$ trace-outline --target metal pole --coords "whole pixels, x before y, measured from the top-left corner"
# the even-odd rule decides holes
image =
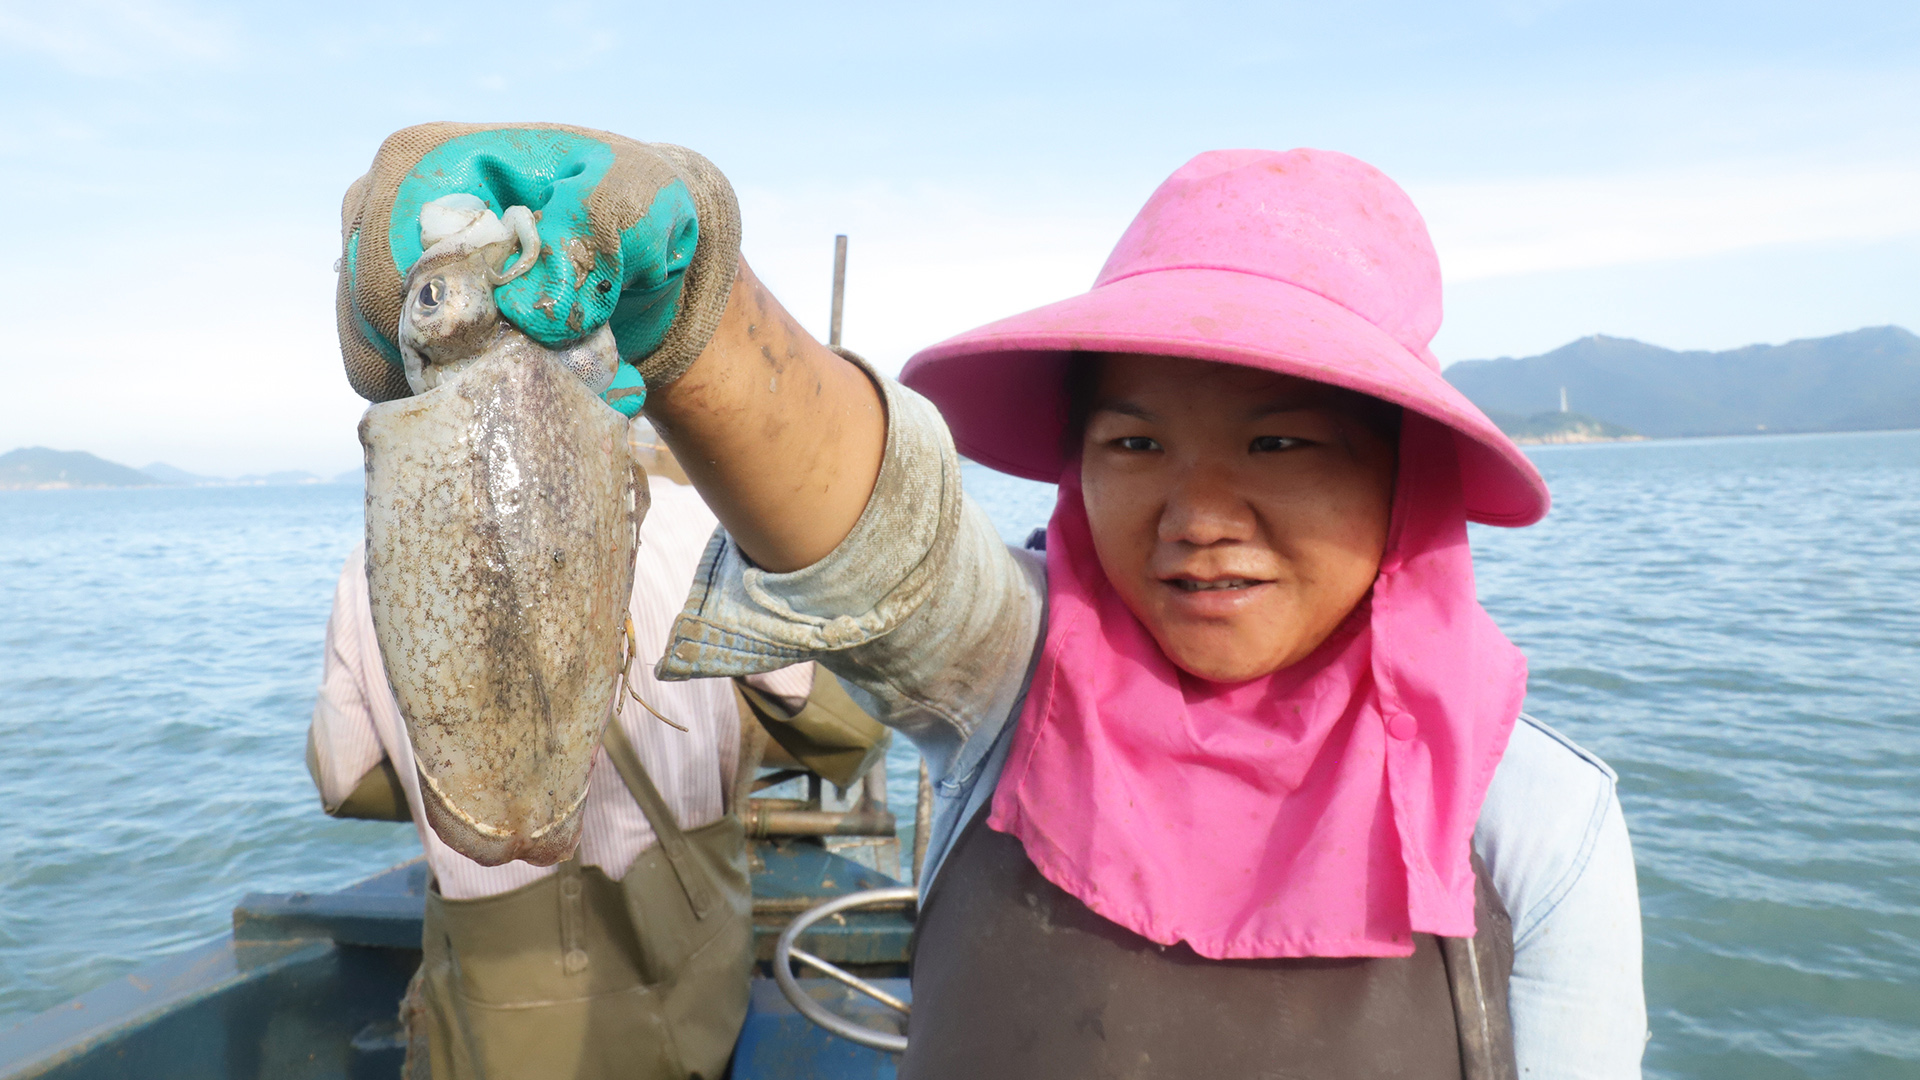
[[[931,832],[932,789],[926,764],[923,758],[919,765],[918,789],[911,861],[912,880],[916,883],[920,881]]]
[[[829,345],[836,348],[840,347],[842,338],[842,325],[847,249],[847,236],[843,234],[835,236],[835,246],[832,303],[829,339]]]

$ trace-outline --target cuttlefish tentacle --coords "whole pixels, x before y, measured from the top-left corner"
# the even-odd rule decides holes
[[[630,614],[624,619],[622,644],[623,658],[620,678],[621,692],[616,694],[616,701],[628,695],[656,718],[679,731],[690,733],[690,729],[665,716],[644,699],[633,687],[630,677],[632,663],[638,651],[637,635]],[[640,543],[640,517],[636,515],[633,522],[634,540],[636,551]],[[633,466],[637,472],[643,472],[637,463]]]
[[[501,219],[502,224],[511,229],[517,241],[519,254],[517,259],[507,270],[495,271],[490,265],[486,269],[486,279],[494,286],[499,286],[515,280],[531,270],[537,264],[543,246],[531,211],[526,206],[515,206],[507,209]]]
[[[637,650],[637,636],[630,615],[624,622],[623,661],[620,677],[621,693],[616,694],[616,699],[628,695],[657,719],[682,732],[689,732],[690,729],[665,716],[648,703],[633,687],[630,678],[630,669]]]

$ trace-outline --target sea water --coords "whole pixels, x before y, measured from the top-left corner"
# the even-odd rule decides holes
[[[1616,770],[1640,872],[1653,1077],[1910,1077],[1920,1073],[1920,432],[1636,443],[1539,449],[1532,453],[1556,496],[1552,516],[1531,530],[1473,529],[1482,600],[1531,660],[1530,711],[1607,759]],[[362,529],[357,488],[321,486],[0,493],[0,959],[0,1026],[221,932],[243,892],[333,889],[418,853],[411,826],[327,820],[301,763],[326,616],[340,562]],[[1012,543],[1047,520],[1052,490],[967,466],[966,484]],[[894,809],[911,815],[917,762],[902,741],[889,762]]]

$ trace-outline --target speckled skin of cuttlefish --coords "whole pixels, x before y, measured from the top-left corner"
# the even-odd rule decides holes
[[[366,568],[379,647],[413,746],[421,797],[430,826],[450,847],[487,866],[518,859],[547,866],[566,859],[577,845],[588,774],[616,695],[639,524],[649,505],[645,474],[629,457],[626,419],[599,398],[617,360],[609,331],[556,350],[533,341],[501,317],[492,297],[499,251],[430,249],[408,276],[400,337],[414,396],[369,407],[358,428],[366,458]]]

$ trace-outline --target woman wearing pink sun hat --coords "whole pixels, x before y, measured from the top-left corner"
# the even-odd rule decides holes
[[[1476,603],[1466,521],[1524,527],[1548,512],[1546,485],[1513,443],[1445,380],[1428,345],[1441,320],[1439,263],[1412,201],[1378,170],[1337,152],[1214,151],[1189,161],[1150,197],[1087,293],[980,327],[919,352],[900,381],[937,403],[961,452],[994,469],[1061,485],[1045,544],[1043,635],[1020,703],[981,766],[943,825],[945,868],[923,903],[915,970],[916,1021],[906,1076],[1105,1074],[1132,1054],[1155,1059],[1154,1075],[1497,1076],[1637,1076],[1645,1037],[1637,898],[1630,850],[1607,766],[1520,711],[1526,662]],[[1019,1043],[979,1040],[980,1027],[1038,1035]]]
[[[815,658],[862,692],[873,713],[917,740],[938,780],[930,879],[919,918],[907,1077],[1239,1076],[1636,1077],[1646,1033],[1635,869],[1610,770],[1521,710],[1526,662],[1476,602],[1466,522],[1524,527],[1548,511],[1544,481],[1511,441],[1444,380],[1428,345],[1441,320],[1439,265],[1419,214],[1402,191],[1373,167],[1335,152],[1214,151],[1191,160],[1154,192],[1087,293],[968,332],[915,355],[896,384],[819,348],[745,271],[714,341],[684,380],[654,391],[648,409],[724,522],[660,671],[671,676],[734,674]],[[954,445],[979,463],[1060,486],[1043,552],[1009,550],[961,489]]]
[[[974,330],[919,353],[895,383],[808,337],[742,263],[721,317],[690,367],[662,375],[642,358],[647,413],[721,521],[658,669],[662,678],[741,675],[816,659],[854,688],[864,707],[918,742],[937,781],[934,836],[918,928],[907,1077],[1637,1077],[1646,1028],[1634,864],[1609,769],[1521,711],[1527,665],[1476,601],[1466,522],[1524,527],[1547,513],[1547,489],[1527,458],[1442,378],[1428,344],[1441,321],[1439,266],[1417,210],[1385,175],[1343,154],[1216,151],[1189,161],[1152,195],[1087,293]],[[1043,551],[1009,549],[962,490],[954,443],[982,464],[1060,485]]]

